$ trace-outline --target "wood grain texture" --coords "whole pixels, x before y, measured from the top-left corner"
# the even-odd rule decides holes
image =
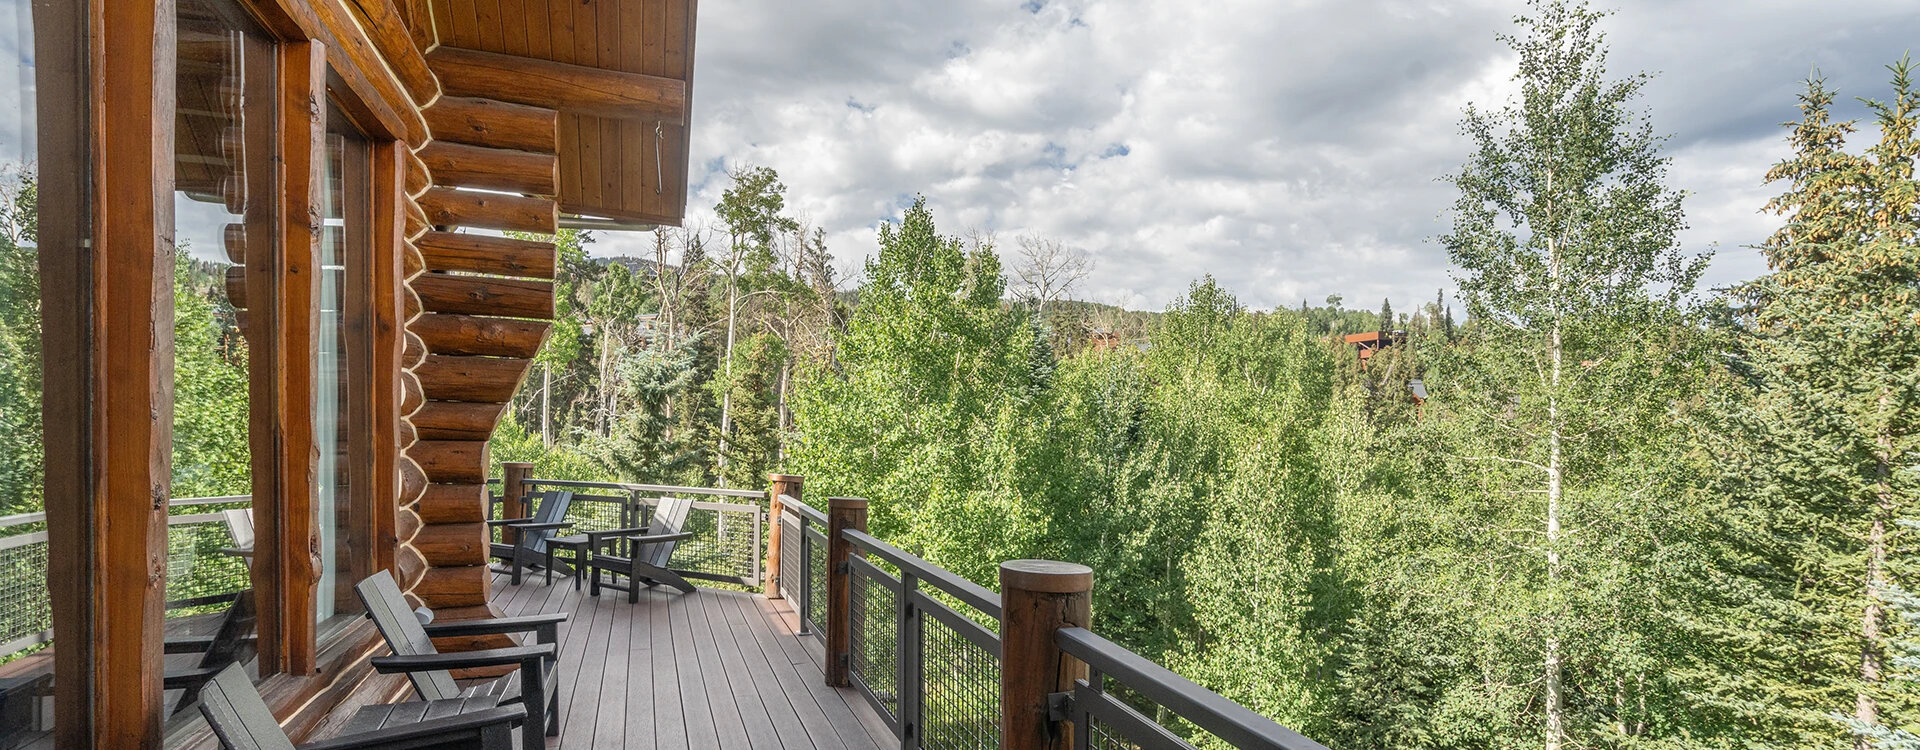
[[[442,187],[466,187],[544,196],[557,195],[557,158],[550,153],[544,153],[435,141],[420,150],[419,155],[433,175],[434,185]]]
[[[558,135],[558,113],[554,110],[477,97],[445,96],[423,113],[437,141],[550,154],[556,151]]]
[[[1063,652],[1057,644],[1055,632],[1066,627],[1090,628],[1091,572],[1084,566],[1046,561],[1018,560],[1002,563],[1000,570],[1003,611],[1001,634],[1002,649],[1001,708],[1002,747],[1018,750],[1040,750],[1073,745],[1072,724],[1049,722],[1048,694],[1073,690],[1075,680],[1087,679],[1087,666]]]
[[[427,269],[435,271],[458,271],[543,279],[553,279],[557,260],[555,247],[552,243],[484,235],[448,232],[431,232],[414,242],[421,252]]]
[[[428,564],[435,567],[485,565],[488,559],[489,537],[487,526],[480,522],[463,523],[437,523],[424,525],[413,538],[412,546],[419,551]]]
[[[531,360],[481,357],[430,355],[413,372],[420,382],[423,394],[431,400],[501,403],[509,401],[530,368]]]
[[[427,402],[412,418],[422,439],[459,440],[484,440],[489,437],[503,414],[505,404],[498,404],[440,401]]]
[[[479,523],[485,519],[485,486],[478,484],[459,485],[455,484],[437,484],[427,488],[416,506],[416,510],[426,524],[446,524]]]
[[[410,323],[410,330],[421,338],[433,354],[497,356],[529,359],[538,353],[551,325],[547,322],[453,314],[428,313]]]
[[[425,216],[427,224],[440,227],[454,226],[547,234],[555,233],[558,223],[558,207],[554,201],[546,198],[517,196],[433,187],[415,199]]]
[[[480,606],[487,604],[490,583],[488,566],[483,564],[470,566],[429,566],[411,590],[430,608]]]
[[[507,316],[548,320],[554,317],[553,283],[547,281],[439,274],[425,274],[413,280],[410,288],[419,296],[423,312]]]
[[[426,64],[425,57],[415,42],[403,16],[392,0],[349,0],[348,7],[372,44],[393,74],[410,95],[414,106],[423,107],[433,103],[440,95],[438,81]]]
[[[526,58],[443,45],[428,56],[428,64],[439,77],[444,91],[453,96],[486,97],[568,113],[614,118],[685,122],[688,97],[685,80],[608,70],[594,67]],[[597,49],[589,53],[597,60]]]
[[[432,483],[474,484],[485,482],[487,467],[487,443],[483,441],[437,440],[423,440],[416,443],[408,452],[409,457],[418,463]]]

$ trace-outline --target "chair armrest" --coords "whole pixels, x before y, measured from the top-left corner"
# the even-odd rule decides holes
[[[524,517],[522,518],[496,519],[489,519],[485,522],[490,526],[497,526],[508,525],[518,523],[532,522],[534,519],[531,517]]]
[[[555,644],[536,645],[453,653],[400,656],[374,657],[369,661],[379,673],[407,673],[424,671],[519,665],[536,660],[550,660],[556,657],[557,652]]]
[[[648,531],[646,527],[612,529],[600,531],[591,531],[586,533],[589,545],[596,547],[604,543],[607,538],[631,535]]]
[[[211,649],[215,640],[214,636],[208,635],[206,636],[183,636],[165,639],[163,643],[163,654],[182,654],[203,653]]]
[[[623,537],[635,543],[644,544],[681,541],[694,538],[695,532],[681,532],[673,534],[653,535],[636,535]]]
[[[511,633],[532,632],[542,628],[556,626],[569,618],[568,612],[512,617],[453,621],[422,626],[429,637],[506,634]]]
[[[297,750],[347,750],[358,748],[377,750],[384,748],[410,748],[423,746],[421,741],[451,735],[456,739],[463,738],[459,733],[494,726],[515,726],[527,720],[527,711],[518,704],[447,717],[426,720],[414,724],[345,736],[299,745]]]
[[[197,667],[193,668],[167,672],[163,673],[163,689],[191,689],[196,688],[212,680],[225,667]]]
[[[219,553],[240,558],[247,560],[251,560],[254,556],[255,552],[253,547],[223,547],[218,550]]]
[[[511,523],[506,525],[510,528],[521,530],[546,530],[566,528],[573,526],[575,522],[567,521],[560,522],[538,523]]]

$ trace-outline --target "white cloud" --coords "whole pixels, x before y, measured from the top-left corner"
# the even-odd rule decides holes
[[[1080,296],[1158,309],[1202,274],[1214,274],[1253,306],[1292,305],[1336,293],[1365,308],[1384,295],[1409,304],[1449,285],[1444,251],[1432,243],[1454,193],[1437,179],[1458,167],[1468,148],[1456,131],[1460,110],[1469,100],[1494,105],[1510,91],[1511,55],[1494,37],[1523,6],[1510,1],[1306,0],[1182,2],[1127,0],[951,2],[823,0],[783,14],[744,0],[707,0],[702,9],[696,75],[692,220],[711,224],[711,207],[726,183],[719,164],[764,164],[781,172],[794,210],[828,231],[830,247],[850,271],[874,248],[874,227],[917,193],[925,193],[944,232],[1041,233],[1090,250],[1099,265]],[[1833,2],[1634,0],[1609,21],[1614,71],[1658,71],[1644,98],[1658,130],[1674,134],[1672,184],[1692,192],[1687,243],[1698,251],[1720,246],[1707,283],[1719,286],[1758,272],[1757,254],[1744,249],[1770,232],[1761,174],[1786,151],[1777,124],[1792,117],[1797,83],[1817,64],[1847,96],[1884,93],[1884,66],[1920,38],[1920,16],[1906,0]],[[598,253],[643,252],[646,236],[606,236],[595,246]]]

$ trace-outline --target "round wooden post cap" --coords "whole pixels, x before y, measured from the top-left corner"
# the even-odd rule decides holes
[[[802,481],[804,477],[800,475],[773,473],[768,475],[768,480],[772,482],[783,482],[798,483]]]
[[[1087,566],[1074,563],[1029,559],[1007,561],[1000,564],[1000,578],[1003,590],[1016,589],[1041,593],[1054,593],[1067,594],[1089,592],[1092,587],[1092,570]]]
[[[502,461],[502,467],[533,468],[534,462],[515,461]]]
[[[829,497],[829,507],[832,509],[863,509],[867,508],[869,503],[867,499],[854,497]]]

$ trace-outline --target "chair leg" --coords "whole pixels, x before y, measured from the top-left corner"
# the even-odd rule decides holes
[[[582,548],[576,547],[574,550],[574,568],[572,576],[573,580],[573,585],[576,592],[581,590],[583,582],[583,574],[582,565],[586,563],[582,558],[586,555]]]
[[[694,593],[697,589],[683,577],[672,570],[636,562],[635,573],[636,577],[644,574],[649,581],[663,583],[688,594]]]
[[[545,569],[544,574],[545,580],[545,584],[550,586],[553,578],[552,574],[554,559],[554,554],[552,546],[550,544],[545,551]]]
[[[522,573],[523,559],[520,550],[516,548],[512,557],[511,570],[511,583],[516,586],[520,585],[522,580]]]

